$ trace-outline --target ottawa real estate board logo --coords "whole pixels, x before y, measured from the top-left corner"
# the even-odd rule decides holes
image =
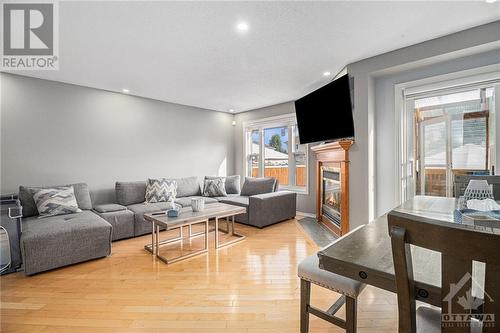
[[[29,2],[17,2],[2,2],[1,9],[1,17],[3,21],[1,25],[2,46],[0,69],[5,70],[58,70],[58,5],[57,1]]]

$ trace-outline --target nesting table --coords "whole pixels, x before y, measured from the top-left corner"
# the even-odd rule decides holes
[[[191,207],[182,208],[179,217],[169,217],[163,212],[157,212],[144,214],[144,219],[152,223],[152,243],[145,245],[145,249],[162,261],[168,264],[182,260],[204,253],[208,252],[208,241],[211,230],[209,230],[209,220],[214,219],[215,223],[214,233],[215,240],[214,244],[215,249],[229,245],[242,240],[246,237],[240,234],[235,231],[234,216],[240,214],[246,213],[246,208],[244,207],[221,203],[207,204],[202,212],[194,212]],[[204,235],[204,247],[199,250],[194,250],[187,254],[168,259],[163,255],[160,254],[160,248],[165,245],[185,240],[190,240]],[[160,230],[172,230],[179,229],[179,236],[164,240],[160,240]],[[219,230],[236,238],[231,240],[221,243],[219,237]],[[203,231],[194,233],[192,229],[193,225],[203,225]],[[219,228],[219,219],[225,219],[226,225],[225,230]],[[187,227],[188,235],[184,238],[183,227]]]

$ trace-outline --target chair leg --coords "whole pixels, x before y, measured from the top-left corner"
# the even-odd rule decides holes
[[[357,299],[346,296],[346,333],[356,333],[357,323]]]
[[[300,323],[300,332],[303,333],[308,333],[309,329],[309,315],[308,308],[310,303],[310,299],[311,283],[308,281],[301,279],[301,287],[300,285],[301,290]]]

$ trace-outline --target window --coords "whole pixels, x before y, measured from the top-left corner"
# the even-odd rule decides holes
[[[246,150],[245,159],[246,168],[245,172],[247,176],[256,177],[273,177],[279,180],[280,189],[287,189],[302,193],[307,193],[308,187],[308,173],[307,169],[308,159],[308,150],[307,145],[300,145],[299,140],[298,131],[294,114],[263,119],[249,123],[244,123],[244,133]]]

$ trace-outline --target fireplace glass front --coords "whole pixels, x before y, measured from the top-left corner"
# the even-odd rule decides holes
[[[339,227],[341,226],[341,193],[340,170],[339,168],[329,167],[323,167],[322,174],[322,182],[323,186],[322,191],[322,212],[324,216],[325,216]]]

